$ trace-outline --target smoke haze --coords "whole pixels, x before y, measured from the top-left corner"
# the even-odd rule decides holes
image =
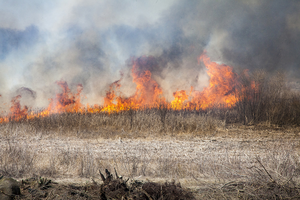
[[[103,97],[110,83],[120,79],[120,71],[124,74],[122,81],[122,87],[125,95],[132,95],[135,86],[130,75],[132,60],[144,56],[151,56],[155,61],[155,68],[151,68],[152,76],[159,84],[168,100],[172,100],[172,93],[176,90],[190,90],[190,85],[199,90],[208,85],[208,78],[202,64],[196,60],[205,49],[212,60],[224,63],[238,69],[264,69],[269,73],[279,70],[285,71],[289,76],[299,78],[300,50],[300,1],[294,0],[199,0],[181,1],[173,0],[141,1],[119,0],[88,0],[44,1],[34,0],[28,1],[14,0],[8,1],[0,0],[0,88],[1,100],[6,103],[15,95],[22,93],[29,98],[22,98],[21,103],[31,106],[41,107],[48,106],[49,100],[61,89],[54,82],[60,80],[67,81],[72,91],[76,91],[76,85],[80,83],[83,87],[83,103],[98,104],[103,103]],[[28,91],[34,91],[35,96],[29,95]]]

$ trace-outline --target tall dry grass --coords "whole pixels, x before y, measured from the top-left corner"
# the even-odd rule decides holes
[[[75,151],[71,149],[54,149],[43,156],[39,155],[31,149],[29,145],[20,144],[14,139],[25,135],[40,136],[46,135],[75,136],[79,138],[100,137],[106,138],[155,136],[188,134],[195,135],[202,135],[220,129],[224,129],[229,123],[260,124],[258,123],[283,125],[287,126],[294,125],[300,125],[300,96],[288,88],[283,75],[268,76],[265,72],[257,72],[241,78],[243,84],[238,88],[240,101],[236,106],[231,108],[219,107],[206,110],[187,110],[175,111],[160,107],[156,109],[132,110],[125,112],[108,114],[104,113],[87,113],[83,114],[69,113],[57,114],[42,118],[36,118],[31,120],[11,121],[7,123],[0,124],[1,140],[6,141],[0,150],[0,173],[7,176],[20,177],[38,175],[52,177],[98,177],[98,170],[103,171],[108,168],[111,172],[115,167],[119,173],[127,177],[135,178],[141,176],[146,177],[170,179],[183,179],[198,185],[204,183],[210,187],[198,188],[199,198],[206,199],[224,199],[236,198],[255,199],[278,198],[272,195],[281,195],[285,198],[291,198],[284,188],[288,188],[295,197],[299,194],[300,166],[299,153],[294,151],[293,147],[269,146],[265,148],[270,150],[259,155],[254,155],[252,151],[245,152],[241,149],[237,149],[236,153],[227,153],[229,147],[225,146],[220,147],[220,151],[213,149],[198,152],[199,157],[195,159],[179,159],[171,154],[167,148],[163,157],[152,157],[146,148],[139,147],[133,156],[128,154],[126,145],[121,153],[108,158],[94,152],[86,145],[84,151]],[[256,85],[254,89],[250,86],[254,81]],[[263,196],[270,193],[264,191],[274,191],[268,196]]]
[[[70,113],[54,114],[50,116],[42,118],[36,118],[29,120],[11,121],[7,123],[0,124],[2,130],[7,133],[22,127],[34,132],[39,133],[48,134],[54,132],[64,134],[67,132],[77,133],[77,137],[82,134],[87,135],[110,129],[114,131],[107,131],[112,132],[124,131],[132,133],[154,133],[169,134],[173,135],[185,133],[200,135],[206,132],[215,130],[219,128],[223,128],[228,124],[234,123],[253,124],[261,124],[287,126],[296,126],[300,125],[300,91],[296,92],[289,87],[285,76],[282,72],[271,75],[263,71],[258,71],[251,74],[241,74],[239,80],[239,84],[235,89],[237,97],[240,100],[231,109],[225,106],[219,105],[215,107],[203,110],[181,110],[177,111],[167,108],[162,105],[157,108],[137,110],[128,109],[130,110],[111,114],[105,113]],[[114,133],[106,136],[113,137]]]
[[[26,132],[30,133],[46,135],[52,134],[59,135],[71,135],[81,137],[101,136],[105,138],[126,137],[136,137],[148,135],[148,136],[153,135],[159,136],[167,134],[172,135],[184,134],[186,133],[196,135],[206,134],[215,130],[218,128],[224,128],[225,124],[224,120],[220,120],[209,114],[203,112],[182,110],[181,111],[165,110],[163,114],[161,109],[145,109],[143,110],[133,110],[110,114],[104,113],[87,113],[83,114],[77,113],[68,113],[56,114],[46,117],[27,120],[13,121],[6,123],[0,124],[0,129],[3,135],[11,135],[17,132],[22,133]]]
[[[245,124],[256,124],[260,123],[282,125],[300,125],[300,96],[299,92],[295,92],[288,86],[285,74],[279,72],[274,75],[269,75],[263,71],[258,71],[248,76],[243,76],[241,79],[241,86],[239,89],[239,94],[241,101],[238,102],[234,110],[236,117],[238,122],[242,122]]]
[[[247,199],[272,199],[281,194],[283,199],[292,197],[297,199],[300,194],[300,164],[299,153],[294,151],[293,146],[283,146],[279,143],[275,146],[268,146],[259,154],[255,154],[250,150],[245,150],[240,146],[236,153],[230,151],[230,147],[219,144],[223,147],[218,150],[208,147],[198,152],[199,157],[193,159],[185,158],[179,158],[171,153],[166,145],[164,148],[165,155],[159,157],[149,153],[147,149],[142,146],[135,146],[135,154],[130,154],[129,151],[130,146],[123,145],[123,150],[109,158],[96,152],[91,150],[87,144],[82,151],[73,150],[70,148],[61,148],[53,149],[45,154],[40,154],[18,142],[11,139],[0,149],[0,174],[19,178],[40,176],[56,178],[74,178],[78,177],[87,178],[92,178],[97,181],[100,181],[99,171],[105,171],[105,169],[112,171],[116,169],[120,175],[133,179],[146,178],[154,180],[178,180],[185,185],[194,187],[194,191],[200,199],[234,199],[238,198]]]

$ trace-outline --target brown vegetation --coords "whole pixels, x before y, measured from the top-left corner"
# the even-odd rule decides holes
[[[283,125],[300,125],[300,96],[299,91],[294,91],[292,88],[288,87],[287,81],[285,75],[282,73],[278,73],[272,76],[268,75],[264,71],[259,71],[252,74],[250,78],[244,76],[242,83],[242,88],[249,88],[240,91],[241,100],[237,104],[235,110],[237,118],[237,121],[242,122],[245,124],[256,124],[261,123]],[[255,88],[248,87],[255,82]]]
[[[271,77],[262,72],[249,76],[245,76],[240,95],[241,100],[233,108],[225,108],[220,105],[215,108],[203,110],[170,110],[162,105],[157,108],[138,110],[131,110],[115,113],[66,113],[51,115],[43,118],[15,121],[0,124],[1,147],[0,152],[0,174],[17,178],[44,176],[54,178],[80,177],[89,179],[99,177],[99,169],[112,171],[114,167],[125,176],[134,180],[138,177],[169,180],[174,179],[192,183],[195,198],[204,199],[280,199],[299,198],[300,192],[299,128],[300,122],[300,95],[287,88],[284,78],[281,74]],[[30,146],[32,140],[39,140],[42,145],[49,138],[63,139],[70,137],[89,141],[101,138],[107,139],[119,148],[118,153],[111,153],[109,157],[97,152],[88,143],[79,150],[69,146],[41,153]],[[159,140],[163,138],[180,139],[182,135],[184,140],[193,140],[197,138],[197,145],[204,145],[193,149],[198,157],[188,158],[193,154],[182,148],[183,156],[174,155],[168,147],[161,147],[165,155],[156,156],[145,147],[135,144],[124,144],[121,140],[116,144],[117,138],[130,140],[145,139]],[[150,195],[152,199],[158,199],[156,192],[165,193],[174,189],[174,193],[181,191],[180,187],[173,182],[164,184],[149,181],[137,187],[141,191],[147,191],[141,195]],[[75,194],[76,198],[92,198],[85,193],[97,187],[97,192],[101,192],[101,185],[93,182],[84,186],[64,185],[68,195]],[[281,133],[277,135],[273,134],[272,127],[276,127]],[[232,141],[228,141],[231,132],[237,132]],[[250,88],[251,80],[255,80],[256,87]],[[133,186],[128,183],[125,188],[130,191]],[[199,142],[204,138],[210,141],[206,143]],[[19,144],[23,137],[27,144]],[[115,180],[109,183],[124,184]],[[242,123],[245,129],[237,129]]]
[[[116,178],[106,169],[106,179],[100,171],[102,179],[102,183],[98,183],[95,181],[84,185],[64,184],[59,184],[45,178],[37,177],[27,179],[20,181],[21,194],[11,194],[6,196],[14,197],[13,199],[74,199],[98,199],[102,200],[115,199],[129,199],[144,200],[167,199],[190,200],[195,199],[192,194],[192,193],[182,188],[179,183],[175,185],[175,182],[161,184],[152,182],[128,181],[130,179],[124,180],[116,174]]]
[[[236,89],[239,101],[237,101],[236,105],[230,108],[224,105],[217,105],[213,108],[208,108],[204,110],[198,110],[184,109],[174,110],[162,104],[156,108],[146,108],[138,110],[129,108],[129,110],[115,113],[95,112],[97,113],[71,113],[53,114],[49,116],[30,119],[21,119],[17,122],[12,119],[8,123],[3,123],[13,128],[18,123],[24,124],[30,127],[32,131],[48,133],[51,132],[64,132],[69,131],[81,134],[92,132],[99,132],[99,130],[108,129],[117,131],[121,130],[132,133],[137,132],[141,133],[158,132],[165,134],[190,133],[198,135],[208,131],[212,131],[219,127],[223,128],[226,124],[241,123],[245,125],[255,125],[259,124],[285,126],[296,126],[300,125],[300,93],[287,86],[287,82],[283,74],[278,73],[272,76],[268,75],[262,71],[241,76],[239,82],[242,84]]]

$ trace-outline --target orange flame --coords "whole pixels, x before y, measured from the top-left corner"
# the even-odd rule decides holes
[[[152,79],[150,69],[156,67],[153,61],[154,57],[142,57],[133,61],[133,64],[131,72],[132,73],[133,81],[136,85],[136,92],[131,96],[127,98],[123,97],[122,95],[116,96],[115,90],[121,87],[120,83],[121,79],[117,81],[110,85],[110,90],[106,94],[106,98],[104,96],[105,106],[102,111],[110,112],[126,110],[131,109],[141,109],[144,107],[152,108],[150,107],[158,107],[159,103],[164,102],[164,98],[162,96],[162,90],[156,81]],[[116,104],[112,103],[116,100]]]
[[[70,90],[67,83],[64,81],[57,81],[56,84],[57,84],[63,89],[62,93],[56,94],[56,98],[50,99],[50,102],[48,108],[40,114],[43,115],[47,115],[57,113],[69,112],[73,113],[78,112],[82,112],[83,110],[82,111],[83,104],[82,106],[81,101],[80,94],[84,87],[80,84],[77,85],[77,93],[73,94]]]
[[[188,99],[188,95],[187,95],[185,90],[179,90],[181,91],[177,91],[173,93],[173,95],[175,99],[172,101],[171,102],[171,108],[175,110],[180,110],[184,108],[184,101]]]
[[[186,90],[180,90],[173,92],[174,100],[170,102],[166,102],[162,89],[156,81],[152,77],[152,71],[155,71],[158,65],[154,57],[148,56],[144,56],[133,60],[131,72],[133,81],[136,85],[136,91],[131,97],[125,97],[120,90],[121,86],[122,74],[121,79],[116,81],[111,84],[104,98],[104,108],[96,104],[92,107],[88,104],[85,106],[81,104],[81,93],[84,87],[80,84],[77,85],[77,93],[73,94],[65,81],[59,81],[55,82],[61,87],[62,92],[57,94],[54,98],[50,99],[49,106],[43,111],[36,113],[32,112],[28,113],[28,107],[22,108],[20,104],[20,95],[13,98],[11,102],[10,115],[0,118],[0,123],[7,122],[11,119],[15,120],[26,119],[31,119],[37,117],[44,117],[56,113],[62,113],[66,112],[71,113],[90,113],[105,112],[112,113],[131,109],[158,108],[162,104],[168,108],[175,110],[188,109],[206,109],[221,105],[225,107],[232,107],[239,101],[237,93],[237,84],[239,84],[238,75],[233,72],[233,68],[229,66],[212,62],[205,52],[199,57],[199,61],[203,62],[207,69],[207,73],[209,77],[209,86],[200,91],[195,91],[192,86],[188,95]],[[251,85],[252,89],[258,88],[253,81]]]
[[[22,109],[20,104],[20,100],[19,100],[21,97],[21,95],[19,95],[15,97],[11,100],[12,105],[10,109],[10,118],[16,121],[17,121],[23,118],[26,118],[28,109],[27,106],[23,106],[25,107]]]
[[[193,98],[191,101],[194,106],[195,104],[197,109],[204,109],[213,107],[218,105],[222,105],[228,107],[232,107],[239,100],[236,96],[236,91],[235,87],[238,82],[237,74],[233,72],[233,68],[229,66],[222,64],[220,65],[215,62],[212,62],[205,52],[198,58],[204,63],[204,64],[208,70],[207,73],[210,78],[209,86],[205,88],[202,92],[195,91],[193,94]]]

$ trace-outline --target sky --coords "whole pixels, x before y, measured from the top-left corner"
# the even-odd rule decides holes
[[[84,88],[85,101],[92,103],[101,103],[109,84],[119,79],[121,72],[125,74],[124,83],[124,95],[132,94],[134,86],[130,80],[130,60],[143,56],[153,56],[158,62],[159,70],[153,71],[153,77],[161,86],[170,99],[174,90],[181,89],[189,90],[191,85],[200,90],[208,84],[208,78],[202,65],[198,63],[197,59],[205,49],[212,60],[232,66],[235,70],[246,69],[253,71],[262,69],[270,73],[283,70],[289,77],[300,78],[300,1],[296,0],[191,0],[187,1],[171,0],[68,0],[61,1],[57,0],[48,1],[32,0],[27,1],[17,0],[0,0],[0,87],[1,101],[9,102],[10,98],[22,92],[23,98],[23,103],[32,106],[42,107],[47,105],[49,101],[59,89],[55,82],[61,80],[66,80],[72,90],[76,90],[76,85],[82,83]],[[19,88],[28,88],[36,93],[35,97],[24,90]]]

